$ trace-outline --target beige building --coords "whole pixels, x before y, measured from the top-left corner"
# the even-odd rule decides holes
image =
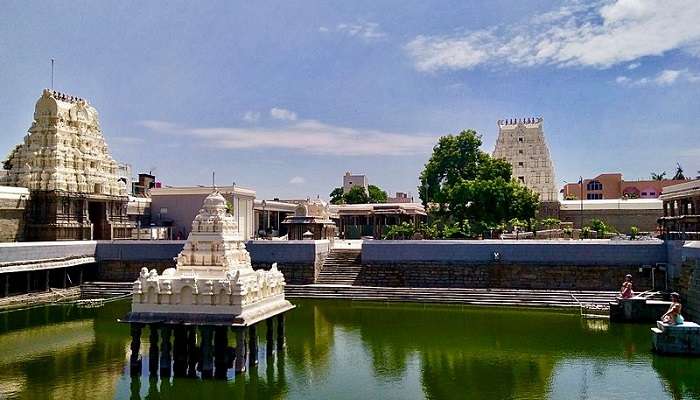
[[[663,203],[663,216],[659,218],[658,222],[664,236],[669,239],[700,240],[700,179],[687,181],[679,184],[664,187],[660,199]]]
[[[368,188],[368,181],[366,175],[352,175],[351,172],[346,172],[343,178],[343,193],[347,193],[354,187],[363,187],[367,192]]]
[[[621,233],[629,233],[632,225],[644,232],[655,232],[657,220],[663,213],[662,201],[658,199],[611,199],[609,200],[564,200],[560,202],[560,208],[558,218],[563,222],[571,222],[575,228],[589,225],[592,219],[598,219],[613,227]]]
[[[172,187],[154,188],[150,189],[151,203],[151,219],[154,224],[161,226],[167,226],[171,228],[172,239],[185,239],[191,230],[191,223],[197,215],[205,198],[212,193],[213,187],[196,186],[194,187]],[[237,186],[217,186],[216,190],[225,197],[231,206],[231,213],[234,217],[241,236],[246,240],[251,239],[254,235],[254,228],[253,205],[255,197],[255,191]]]
[[[544,202],[557,201],[558,198],[553,165],[543,131],[543,118],[534,118],[498,120],[499,133],[493,157],[507,160],[513,167],[513,177],[540,195],[539,199]]]
[[[14,187],[0,186],[0,242],[12,242],[24,240],[24,221],[26,205],[29,199],[29,190],[21,187]]]

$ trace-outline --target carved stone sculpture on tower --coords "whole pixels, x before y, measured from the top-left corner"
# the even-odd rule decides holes
[[[558,200],[553,165],[543,131],[543,118],[537,118],[498,120],[499,133],[493,157],[507,160],[513,167],[513,177],[538,194],[541,202],[553,202]]]
[[[158,315],[179,318],[184,322],[207,315],[231,322],[250,324],[288,310],[294,307],[284,297],[285,280],[283,275],[274,264],[269,271],[253,270],[248,252],[238,230],[234,217],[227,213],[225,198],[215,191],[206,198],[202,207],[192,224],[192,230],[182,251],[177,258],[176,268],[167,269],[160,275],[154,270],[142,269],[139,279],[134,282],[131,320],[138,320],[143,316],[151,319]]]
[[[45,89],[36,104],[33,122],[22,143],[16,146],[3,164],[8,173],[0,178],[0,185],[26,187],[31,191],[27,225],[27,237],[31,240],[86,239],[109,239],[130,236],[131,226],[126,215],[128,196],[125,182],[119,180],[117,174],[117,163],[110,155],[100,128],[97,111],[86,100]]]

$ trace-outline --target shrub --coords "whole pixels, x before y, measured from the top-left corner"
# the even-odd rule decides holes
[[[631,226],[630,229],[630,237],[632,240],[636,239],[639,233],[639,228],[635,226]]]
[[[584,226],[581,230],[581,238],[589,238],[591,234],[591,228],[587,226]]]

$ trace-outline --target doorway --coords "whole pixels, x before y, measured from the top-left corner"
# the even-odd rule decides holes
[[[88,202],[88,213],[89,219],[93,226],[92,240],[111,240],[109,229],[109,225],[107,224],[106,207],[106,202]]]

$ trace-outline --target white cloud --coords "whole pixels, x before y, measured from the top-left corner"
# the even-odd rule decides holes
[[[248,111],[246,111],[243,116],[242,119],[247,122],[254,123],[259,121],[260,117],[260,112]]]
[[[625,0],[603,1],[599,0],[594,2],[573,1],[567,6],[512,26],[499,26],[452,35],[418,36],[404,46],[419,71],[428,71],[470,69],[483,64],[508,64],[519,67],[541,65],[607,67],[636,60],[646,56],[658,56],[672,50],[681,49],[692,55],[700,55],[700,0]]]
[[[386,37],[386,33],[382,31],[379,24],[374,22],[360,20],[352,23],[343,23],[337,24],[335,28],[331,29],[322,25],[319,29],[319,32],[325,33],[334,32],[340,33],[352,37],[359,38],[367,42],[375,41]]]
[[[173,124],[166,122],[159,124],[147,124],[157,133],[173,133],[191,137],[208,146],[219,148],[237,149],[256,148],[276,148],[293,150],[310,154],[342,156],[400,156],[420,154],[429,154],[440,135],[410,134],[367,129],[358,129],[327,124],[314,120],[289,121],[285,126],[272,128],[254,127],[249,128],[231,127],[205,128],[192,128],[180,127],[172,129]],[[162,130],[158,127],[168,127]]]
[[[637,68],[642,64],[640,63],[632,63],[627,66],[628,71],[629,70],[633,70]]]
[[[304,178],[300,176],[293,176],[289,181],[290,184],[303,184],[306,182],[305,178]]]
[[[293,121],[297,120],[297,115],[296,113],[286,109],[274,107],[270,111],[270,116],[275,119],[291,121]]]
[[[700,75],[689,71],[687,69],[679,70],[672,70],[664,70],[655,76],[651,77],[645,77],[634,79],[624,76],[620,76],[616,78],[616,83],[629,86],[669,86],[680,81],[684,81],[693,83],[696,82],[700,82]]]

